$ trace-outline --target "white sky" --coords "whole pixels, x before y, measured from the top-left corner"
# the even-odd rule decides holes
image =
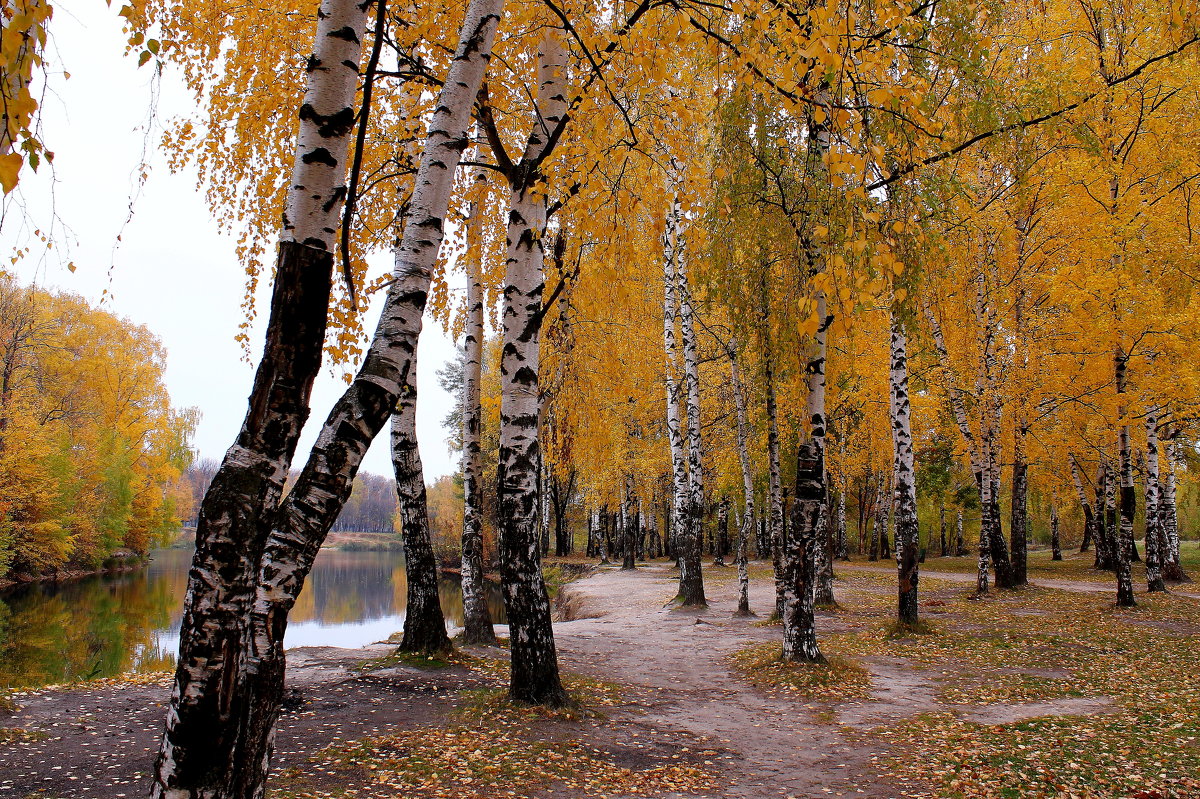
[[[197,188],[195,172],[170,175],[163,157],[151,153],[152,174],[133,207],[133,220],[122,230],[134,188],[133,175],[141,157],[144,125],[150,103],[150,66],[137,69],[135,59],[123,57],[124,39],[115,10],[97,2],[56,5],[49,56],[53,70],[70,72],[70,80],[54,77],[43,110],[43,141],[55,154],[55,183],[45,167],[36,176],[24,169],[18,193],[28,215],[28,224],[11,202],[0,233],[0,253],[29,241],[29,225],[49,227],[53,210],[70,231],[56,236],[70,246],[40,259],[38,247],[14,270],[19,280],[77,292],[96,304],[108,286],[104,308],[151,328],[168,348],[167,385],[175,406],[195,406],[203,414],[193,443],[201,457],[219,459],[232,442],[245,413],[254,367],[244,360],[235,338],[240,323],[244,272],[235,256],[233,239],[220,235]],[[427,481],[455,470],[442,425],[453,399],[436,384],[435,371],[454,355],[454,343],[428,318],[420,343],[418,428]],[[325,416],[344,388],[344,382],[326,366],[314,389],[311,416],[300,443],[295,464],[301,465]],[[158,113],[162,121],[187,110],[190,100],[168,63]],[[368,454],[362,470],[389,475],[388,436],[385,429]],[[254,363],[261,350],[269,286],[260,288],[260,320],[251,333]],[[390,267],[390,254],[380,252],[371,260],[379,271]],[[369,329],[374,328],[379,302],[364,318]],[[69,259],[78,267],[73,275],[64,266]]]

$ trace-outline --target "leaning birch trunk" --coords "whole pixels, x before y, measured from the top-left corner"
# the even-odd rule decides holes
[[[1163,557],[1167,548],[1160,528],[1159,497],[1160,493],[1158,443],[1157,429],[1158,423],[1156,408],[1152,407],[1147,411],[1144,421],[1147,443],[1146,451],[1145,498],[1145,555],[1146,575],[1149,592],[1161,592],[1166,590],[1163,580],[1162,569]]]
[[[816,302],[818,325],[805,370],[807,397],[806,415],[810,426],[807,436],[797,449],[796,487],[792,510],[792,523],[783,552],[783,660],[788,661],[820,662],[824,660],[817,644],[815,628],[814,601],[818,568],[823,548],[822,531],[826,523],[826,474],[824,460],[825,432],[825,373],[826,339],[829,322],[823,292],[818,292]]]
[[[407,600],[400,651],[436,653],[451,649],[438,592],[438,564],[433,550],[428,521],[427,500],[422,463],[416,435],[417,375],[415,359],[392,421],[392,460],[395,474],[401,521],[401,533],[407,582]]]
[[[354,103],[367,8],[354,0],[324,0],[319,8],[313,53],[307,63],[307,85],[299,113],[299,133],[286,199],[266,341],[242,428],[204,495],[197,528],[196,548],[185,597],[178,663],[164,733],[154,768],[151,796],[164,799],[216,799],[262,795],[271,756],[272,733],[282,687],[282,670],[263,696],[245,690],[243,675],[252,656],[248,626],[263,548],[308,411],[312,385],[320,367],[332,281],[333,257],[345,192],[348,152],[355,120]]]
[[[567,111],[566,52],[560,28],[547,28],[539,48],[537,105],[520,168],[513,174],[509,208],[502,328],[500,438],[498,481],[501,532],[500,540],[503,593],[510,632],[511,662],[510,697],[515,701],[551,706],[565,705],[567,697],[560,680],[547,591],[541,574],[537,519],[536,473],[539,454],[539,339],[543,285],[543,239],[547,218],[546,185],[540,170],[522,167],[539,164],[551,145],[550,134],[564,119]]]
[[[462,410],[464,515],[461,548],[461,575],[464,621],[463,642],[467,644],[494,644],[496,639],[484,588],[483,563],[483,465],[481,444],[482,422],[481,393],[484,318],[482,277],[483,219],[483,203],[475,196],[469,204],[466,235],[468,244],[466,261],[467,281],[464,382],[463,406]],[[477,167],[472,182],[474,191],[481,192],[487,180],[486,170]]]
[[[681,180],[676,163],[672,160],[672,181],[674,188],[673,214],[676,239],[673,251],[678,290],[681,335],[682,333],[688,433],[688,484],[690,489],[684,526],[685,534],[681,548],[678,602],[683,607],[703,607],[707,605],[705,596],[701,566],[701,555],[705,509],[701,430],[698,340],[695,331],[694,312],[687,273],[682,215],[678,213],[678,195],[681,190]]]
[[[1118,607],[1131,607],[1135,605],[1131,568],[1131,554],[1133,549],[1135,497],[1129,427],[1126,421],[1125,393],[1128,356],[1119,344],[1114,353],[1114,365],[1117,400],[1117,413],[1119,421],[1118,442],[1120,473],[1120,520],[1116,551],[1117,601]]]
[[[689,491],[681,415],[683,385],[679,377],[679,349],[676,337],[678,314],[678,300],[676,268],[676,252],[680,242],[679,222],[682,212],[678,193],[674,191],[671,204],[666,215],[663,240],[664,252],[664,329],[666,404],[666,417],[672,467],[672,511],[668,532],[671,556],[678,561],[681,547],[686,536]]]
[[[919,533],[915,479],[915,466],[911,422],[911,408],[908,391],[907,338],[902,320],[893,309],[891,327],[890,403],[892,435],[894,448],[896,557],[898,568],[898,623],[911,628],[918,624],[918,592],[919,570],[918,557]]]
[[[742,617],[754,615],[748,602],[749,584],[747,557],[748,538],[755,525],[753,472],[749,451],[749,430],[746,399],[737,357],[736,343],[731,343],[728,349],[731,367],[731,380],[736,416],[738,453],[743,485],[743,509],[738,541],[737,558],[739,589],[738,607],[734,615]]]
[[[1083,485],[1081,472],[1076,458],[1072,453],[1069,458],[1074,486],[1083,510],[1085,537],[1090,533],[1094,536],[1095,526],[1094,512],[1086,491]],[[1101,547],[1097,538],[1096,547]]]
[[[503,5],[502,0],[470,0],[460,34],[459,43],[433,113],[396,256],[395,277],[388,291],[380,321],[357,376],[326,418],[300,477],[273,517],[258,571],[249,633],[236,676],[222,675],[223,695],[247,709],[243,722],[230,721],[229,730],[248,730],[237,764],[259,776],[235,779],[243,785],[234,796],[252,796],[261,788],[270,749],[270,734],[280,707],[285,663],[283,641],[287,619],[323,541],[351,493],[354,477],[371,441],[382,430],[398,400],[416,350],[424,306],[441,241],[442,226],[477,93],[483,77]],[[175,792],[155,796],[216,798],[226,793]],[[209,734],[194,727],[187,731],[186,740]],[[164,751],[175,743],[169,726]],[[345,26],[334,31],[333,38],[345,39]],[[191,634],[185,620],[183,636]]]

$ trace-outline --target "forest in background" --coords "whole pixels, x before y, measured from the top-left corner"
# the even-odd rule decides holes
[[[149,330],[95,307],[79,296],[22,286],[9,276],[0,275],[0,581],[12,575],[35,577],[60,571],[94,569],[118,552],[141,555],[172,540],[192,508],[192,496],[182,477],[192,459],[190,440],[197,416],[195,409],[173,409],[163,381],[167,353]]]

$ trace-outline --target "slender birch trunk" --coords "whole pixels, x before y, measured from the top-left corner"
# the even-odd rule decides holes
[[[882,533],[882,513],[884,502],[884,483],[881,477],[876,489],[874,507],[871,517],[871,537],[869,545],[868,556],[868,561],[876,561],[880,558]]]
[[[725,552],[728,546],[729,536],[729,518],[730,502],[727,497],[722,497],[718,505],[718,516],[716,549],[714,555],[714,565],[721,567],[727,566],[724,559]]]
[[[676,335],[679,307],[677,271],[677,252],[681,244],[681,230],[682,206],[677,188],[672,184],[672,200],[666,214],[663,240],[664,252],[664,337],[666,376],[666,416],[672,466],[672,511],[669,532],[671,555],[678,561],[680,557],[680,550],[686,537],[688,515],[689,490],[681,414],[683,383],[679,376],[680,355]]]
[[[846,488],[844,478],[840,481],[837,499],[836,521],[837,529],[835,558],[843,560],[849,560],[846,520]]]
[[[945,503],[943,498],[940,507],[940,557],[946,557],[948,544],[947,537],[947,531],[945,513]]]
[[[755,524],[753,472],[749,451],[749,429],[747,417],[747,405],[736,352],[736,344],[731,343],[729,350],[731,369],[731,380],[736,414],[738,454],[743,484],[743,509],[738,541],[737,559],[739,588],[738,607],[734,615],[741,617],[753,616],[748,597],[749,585],[747,558],[748,537]]]
[[[264,772],[271,732],[281,701],[284,666],[283,638],[289,614],[325,537],[351,493],[354,477],[371,441],[381,431],[395,407],[415,355],[424,306],[441,241],[442,220],[448,206],[454,175],[465,144],[474,100],[482,80],[502,8],[502,0],[470,0],[457,49],[432,116],[396,256],[395,277],[388,290],[380,320],[358,375],[327,417],[303,471],[274,516],[259,568],[249,632],[238,674],[222,678],[245,703],[248,719],[232,728],[255,731],[239,763],[262,762],[255,770]],[[254,790],[246,787],[231,795],[250,796]],[[334,39],[347,35],[343,26],[334,30]],[[223,794],[194,794],[209,799]],[[164,798],[190,795],[163,793]]]
[[[991,492],[992,484],[990,480],[985,477],[980,483],[981,501],[981,515],[979,541],[979,555],[976,592],[978,596],[989,592],[989,573],[991,550],[990,538],[992,534],[991,526],[990,511],[992,501]],[[990,442],[989,437],[986,433],[982,436],[983,443],[984,461],[990,460]]]
[[[1024,442],[1025,431],[1019,430],[1016,434],[1012,472],[1012,487],[1010,529],[1012,561],[1011,582],[1013,587],[1028,585],[1027,568],[1028,525],[1028,469],[1024,453]]]
[[[627,474],[622,494],[621,511],[621,527],[623,534],[623,555],[622,570],[636,570],[635,524],[632,509],[633,503],[631,486],[630,488],[631,478]]]
[[[1074,486],[1083,510],[1085,537],[1090,533],[1094,536],[1096,520],[1094,512],[1086,491],[1083,485],[1082,476],[1077,460],[1072,453],[1069,458]],[[1098,549],[1100,545],[1097,538],[1096,545]]]
[[[963,515],[962,510],[960,507],[957,511],[956,526],[955,549],[955,556],[962,557],[967,555],[967,551],[963,534]]]
[[[1063,561],[1061,546],[1059,528],[1059,521],[1057,509],[1057,503],[1051,506],[1051,536],[1052,560],[1057,561]]]
[[[782,618],[784,604],[783,585],[783,551],[786,546],[780,456],[780,439],[778,429],[778,417],[773,362],[770,337],[766,336],[764,344],[764,382],[768,437],[768,508],[767,521],[776,588],[776,607],[773,615],[777,618]],[[769,323],[764,318],[764,325]]]
[[[536,106],[520,168],[511,175],[502,330],[500,440],[498,475],[501,535],[500,540],[503,592],[510,631],[511,663],[510,696],[514,701],[551,706],[563,706],[568,700],[560,680],[547,591],[542,577],[537,510],[536,472],[539,455],[539,338],[542,306],[544,245],[547,218],[546,181],[537,167],[550,145],[550,135],[567,113],[566,52],[561,29],[547,28],[539,48]]]
[[[416,436],[417,372],[415,359],[392,419],[392,458],[395,474],[401,520],[401,532],[407,581],[407,601],[402,640],[399,648],[403,651],[434,653],[451,649],[438,593],[438,566],[430,537],[423,469]]]
[[[1191,580],[1181,568],[1180,555],[1180,544],[1176,500],[1176,465],[1180,460],[1180,446],[1177,442],[1169,441],[1166,447],[1168,469],[1160,502],[1160,525],[1165,534],[1167,542],[1167,554],[1164,558],[1164,579],[1174,582],[1190,582]]]
[[[484,330],[484,307],[482,279],[483,207],[478,198],[473,198],[469,205],[467,224],[467,311],[465,337],[464,393],[462,414],[464,515],[461,548],[461,575],[464,617],[463,642],[467,644],[494,644],[496,639],[484,590],[483,547],[483,464],[481,444],[482,426],[481,390]],[[473,177],[473,191],[481,193],[487,181],[486,169],[476,168]]]
[[[1131,568],[1131,554],[1133,547],[1135,500],[1129,427],[1125,419],[1126,415],[1125,394],[1128,356],[1119,344],[1114,353],[1115,379],[1118,405],[1117,414],[1120,421],[1118,432],[1118,445],[1120,464],[1120,524],[1116,550],[1117,602],[1118,607],[1131,607],[1135,605]]]
[[[313,53],[309,60],[294,161],[287,192],[266,341],[243,426],[208,488],[200,509],[195,552],[185,597],[179,656],[165,730],[154,768],[151,796],[160,799],[218,799],[262,795],[269,766],[273,726],[282,689],[282,668],[264,697],[246,691],[241,677],[250,657],[247,622],[253,602],[263,548],[309,407],[312,385],[320,367],[332,280],[333,260],[346,187],[348,152],[355,120],[354,101],[368,8],[354,0],[324,0],[319,7]]]
[[[695,330],[694,313],[687,274],[682,214],[677,214],[681,181],[677,165],[672,160],[673,208],[674,224],[676,237],[673,249],[679,304],[680,326],[683,342],[683,359],[685,380],[688,436],[688,477],[689,493],[680,558],[679,602],[682,607],[707,607],[701,565],[705,508],[701,429],[698,341]]]
[[[893,309],[891,326],[890,409],[894,457],[895,499],[896,558],[898,567],[898,623],[911,628],[918,624],[918,593],[919,571],[918,559],[919,535],[915,478],[915,463],[911,425],[911,408],[908,391],[907,338],[903,321]]]
[[[1148,592],[1161,592],[1166,590],[1163,580],[1162,569],[1163,557],[1167,548],[1163,539],[1160,523],[1159,503],[1159,482],[1158,427],[1157,408],[1152,407],[1147,411],[1144,421],[1147,441],[1146,456],[1145,504],[1145,558]]]

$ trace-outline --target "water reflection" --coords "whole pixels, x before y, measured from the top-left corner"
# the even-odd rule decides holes
[[[177,650],[183,600],[191,552],[180,550],[157,551],[148,567],[133,573],[82,579],[57,586],[47,584],[22,586],[0,596],[0,687],[32,686],[114,675],[129,671],[153,671],[171,667]],[[398,552],[352,552],[322,551],[294,608],[285,640],[289,648],[318,645],[356,647],[382,640],[401,628],[404,616],[406,584],[402,558]],[[462,595],[456,580],[442,579],[440,586],[441,603],[450,625],[462,625]],[[504,614],[498,589],[488,593],[494,619],[502,620]]]

